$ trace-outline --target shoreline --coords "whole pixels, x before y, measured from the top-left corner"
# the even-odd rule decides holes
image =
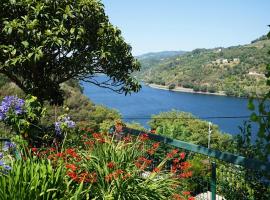
[[[190,88],[176,87],[173,89],[169,89],[168,86],[164,86],[155,84],[145,84],[145,85],[150,87],[153,88],[158,89],[171,91],[178,92],[188,93],[199,94],[209,95],[224,96],[228,96],[223,92],[213,93],[207,92],[203,92],[199,91],[197,92]]]

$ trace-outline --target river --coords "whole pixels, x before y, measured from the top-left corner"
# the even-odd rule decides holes
[[[151,116],[151,115],[156,114],[174,109],[186,112],[190,112],[198,118],[219,117],[214,119],[205,119],[218,125],[222,131],[234,135],[239,133],[239,126],[243,125],[243,121],[248,119],[246,118],[219,118],[222,117],[247,116],[251,114],[247,107],[248,99],[223,96],[208,95],[177,92],[155,89],[142,84],[142,88],[139,93],[133,93],[129,95],[118,94],[108,89],[101,88],[87,83],[82,83],[84,90],[84,94],[97,104],[101,104],[110,108],[117,109],[121,114],[126,122],[135,121],[147,127],[147,122]]]

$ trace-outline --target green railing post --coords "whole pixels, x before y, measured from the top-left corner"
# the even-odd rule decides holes
[[[211,200],[216,200],[216,164],[217,163],[213,162],[211,164],[211,185],[210,183],[211,187]]]

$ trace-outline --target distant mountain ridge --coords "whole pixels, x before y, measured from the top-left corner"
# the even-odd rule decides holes
[[[146,83],[151,83],[159,85],[166,86],[171,89],[175,87],[191,88],[196,92],[198,91],[211,93],[222,92],[230,96],[246,97],[255,96],[259,96],[270,89],[266,86],[266,79],[264,75],[266,71],[266,67],[270,62],[270,57],[268,53],[270,50],[270,40],[263,36],[246,45],[241,45],[225,48],[221,47],[210,49],[196,49],[190,52],[176,51],[169,51],[144,54],[137,57],[142,66],[141,71],[135,74],[138,78]]]
[[[175,56],[184,54],[185,53],[187,52],[185,51],[181,51],[182,50],[178,51],[166,51],[156,52],[152,52],[144,54],[137,56],[135,57],[141,60],[142,59],[160,59],[167,58]]]

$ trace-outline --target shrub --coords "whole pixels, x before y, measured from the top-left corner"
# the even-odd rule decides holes
[[[168,88],[170,90],[175,89],[176,85],[173,83],[174,84],[170,84]]]

